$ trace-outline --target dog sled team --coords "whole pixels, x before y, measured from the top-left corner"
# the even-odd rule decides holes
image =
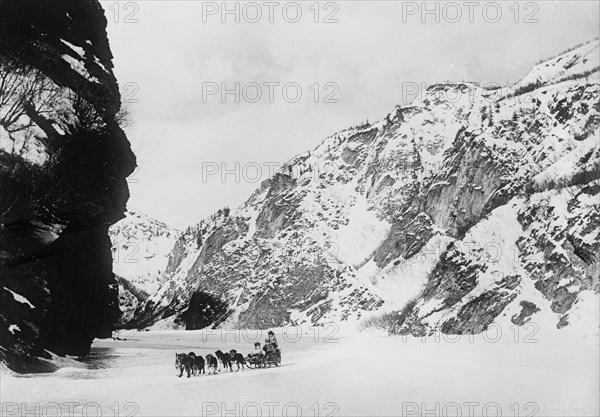
[[[221,371],[221,365],[225,371],[228,367],[230,372],[233,372],[233,365],[237,366],[236,372],[246,367],[251,368],[256,368],[265,367],[273,365],[279,366],[281,363],[281,352],[278,346],[277,340],[273,331],[269,331],[263,347],[258,341],[254,345],[254,351],[250,353],[245,357],[240,353],[233,349],[228,352],[216,351],[214,355],[208,354],[204,359],[201,355],[197,356],[193,351],[187,354],[183,353],[176,353],[175,366],[179,373],[180,378],[185,371],[188,377],[203,374],[215,374]]]

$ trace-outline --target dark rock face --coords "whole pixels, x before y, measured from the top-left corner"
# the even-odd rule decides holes
[[[286,228],[292,224],[294,219],[294,211],[297,205],[292,202],[289,198],[286,198],[286,192],[293,189],[295,183],[292,177],[284,174],[276,174],[270,182],[270,187],[267,199],[270,203],[264,206],[257,219],[257,227],[260,238],[272,238],[281,230]]]
[[[128,328],[127,324],[133,317],[140,304],[148,298],[149,294],[137,287],[128,280],[122,277],[115,275],[118,284],[119,304],[121,315],[116,327],[119,329],[124,328]]]
[[[531,316],[535,313],[541,311],[534,303],[527,301],[523,301],[520,303],[521,309],[520,314],[516,315],[516,314],[511,318],[511,322],[517,325],[521,326],[531,320]]]
[[[545,262],[531,262],[527,268],[537,290],[552,302],[551,309],[562,316],[567,313],[576,301],[578,292],[584,290],[591,290],[596,292],[600,291],[600,275],[598,271],[600,244],[598,239],[586,239],[582,237],[595,233],[600,224],[600,216],[597,210],[589,210],[583,202],[588,201],[599,202],[600,189],[596,186],[586,186],[569,195],[566,205],[567,214],[565,221],[557,225],[555,219],[563,217],[554,203],[547,199],[539,199],[531,202],[527,209],[520,212],[519,219],[527,233],[516,242],[525,259],[533,259],[541,255]]]
[[[179,315],[177,321],[185,325],[185,330],[191,330],[202,329],[213,325],[217,325],[227,318],[230,313],[226,302],[211,294],[201,291],[192,294],[189,303],[188,308]]]
[[[108,337],[120,315],[117,283],[112,272],[111,244],[107,228],[122,217],[129,196],[126,178],[135,168],[135,158],[126,137],[117,120],[120,103],[119,89],[112,71],[111,55],[105,29],[107,23],[100,5],[96,0],[60,1],[50,2],[1,0],[0,5],[0,73],[6,80],[16,76],[20,83],[43,87],[26,96],[8,95],[14,91],[1,90],[0,131],[16,144],[25,143],[20,149],[0,149],[0,179],[2,194],[0,205],[0,359],[16,372],[34,372],[54,370],[48,351],[60,355],[86,356],[94,337]],[[11,120],[2,111],[12,104],[23,110],[19,121]],[[52,93],[52,99],[43,105],[44,95]],[[29,145],[39,150],[32,154]]]
[[[502,292],[489,291],[482,294],[475,299],[464,305],[456,316],[442,324],[441,331],[448,334],[476,334],[486,330],[488,327],[507,305],[516,298],[515,294],[508,295]]]
[[[103,109],[108,114],[114,115],[120,108],[120,96],[112,70],[112,56],[105,30],[107,23],[102,7],[98,1],[90,0],[58,0],[51,2],[41,2],[34,0],[1,0],[0,5],[2,12],[0,30],[0,42],[2,53],[16,56],[24,63],[36,67],[57,84],[69,87],[78,92],[98,109]],[[61,58],[62,53],[79,60],[81,56],[61,41],[61,39],[84,49],[86,58],[83,63],[90,75],[99,80],[93,81],[78,72],[73,70],[67,61]],[[98,65],[93,57],[97,57],[102,66]]]

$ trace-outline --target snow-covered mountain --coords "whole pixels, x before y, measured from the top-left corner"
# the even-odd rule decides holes
[[[163,276],[169,259],[169,255],[173,248],[177,239],[181,232],[136,210],[130,209],[125,213],[125,218],[109,228],[109,234],[112,242],[113,268],[119,287],[120,307],[123,313],[120,324],[125,325],[132,317],[139,304],[151,294],[155,293],[163,282]]]
[[[544,317],[562,328],[579,313],[584,301],[598,304],[599,280],[600,227],[599,204],[600,182],[598,129],[600,125],[599,42],[595,40],[537,65],[522,81],[510,87],[490,89],[473,83],[444,83],[431,86],[408,107],[398,107],[379,122],[346,129],[327,138],[315,149],[290,160],[270,179],[264,182],[239,209],[223,210],[182,233],[171,253],[161,286],[137,310],[132,323],[143,328],[160,320],[195,328],[225,321],[235,327],[262,328],[293,323],[355,322],[359,318],[400,311],[394,331],[421,335],[437,329],[450,333],[479,333],[494,321],[508,320],[521,325],[533,317]]]

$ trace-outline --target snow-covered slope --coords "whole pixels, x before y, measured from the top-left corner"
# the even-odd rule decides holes
[[[155,293],[163,282],[163,274],[167,266],[169,255],[173,248],[180,232],[173,228],[136,210],[130,209],[125,213],[125,218],[112,226],[109,230],[110,237],[112,242],[113,270],[119,284],[120,306],[123,313],[121,324],[126,324],[131,318],[139,303],[151,294]]]
[[[590,42],[563,53],[556,57],[545,61],[536,65],[533,69],[521,82],[521,84],[538,83],[555,83],[567,79],[587,74],[598,71],[598,67],[600,64],[600,54],[598,42]]]
[[[506,313],[520,325],[532,314],[544,315],[560,327],[568,324],[570,309],[584,298],[598,301],[599,241],[598,195],[600,191],[598,129],[600,125],[598,39],[538,65],[520,82],[510,88],[487,89],[471,83],[446,83],[432,86],[408,107],[398,107],[381,121],[344,130],[325,139],[316,149],[293,158],[259,188],[240,208],[222,211],[186,231],[178,240],[165,273],[165,283],[136,311],[135,324],[142,327],[163,319],[193,328],[206,326],[206,312],[210,310],[210,323],[226,322],[237,327],[263,328],[291,323],[355,323],[358,318],[401,310],[412,298],[411,308],[396,322],[395,331],[422,334],[438,329],[451,333],[479,332]]]

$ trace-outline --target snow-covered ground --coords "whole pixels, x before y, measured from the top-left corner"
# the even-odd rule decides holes
[[[255,340],[266,335],[250,331],[155,331],[132,333],[126,341],[98,340],[93,345],[91,357],[85,365],[73,365],[53,374],[17,377],[3,370],[1,377],[2,415],[24,415],[27,409],[40,415],[61,415],[55,407],[60,406],[63,415],[116,416],[150,415],[261,416],[437,415],[458,416],[533,416],[600,415],[598,399],[599,379],[598,333],[582,337],[580,332],[567,329],[545,333],[534,324],[524,327],[506,328],[494,327],[480,336],[433,336],[426,339],[385,335],[375,332],[342,335],[333,328],[307,329],[301,339],[296,341],[296,328],[288,329],[288,338],[277,332],[282,351],[283,366],[189,378],[177,378],[174,366],[174,353],[194,351],[199,355],[234,348],[245,353],[250,351]]]

